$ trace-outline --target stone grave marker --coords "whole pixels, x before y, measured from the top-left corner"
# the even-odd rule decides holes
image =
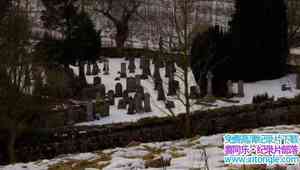
[[[128,77],[126,81],[126,90],[130,93],[131,92],[135,92],[136,88],[136,81],[134,77]]]
[[[241,80],[239,80],[238,83],[238,96],[240,97],[244,97],[245,96],[244,91],[244,82]]]
[[[126,71],[127,67],[126,69],[126,63],[121,63],[121,70],[120,77],[122,78],[126,78],[127,76],[127,69]]]
[[[146,113],[151,112],[152,112],[151,106],[151,102],[150,97],[151,97],[149,93],[145,93],[144,96],[144,110]]]
[[[143,103],[142,94],[138,93],[136,93],[134,97],[134,101],[136,113],[143,113],[144,112]]]
[[[121,83],[117,83],[115,86],[115,97],[122,97],[123,96],[122,92],[123,94],[123,88]]]

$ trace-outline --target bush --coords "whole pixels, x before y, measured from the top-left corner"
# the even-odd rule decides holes
[[[274,96],[270,97],[269,96],[266,92],[265,94],[259,95],[254,96],[252,100],[252,103],[255,104],[259,104],[267,102],[273,102],[274,100]]]

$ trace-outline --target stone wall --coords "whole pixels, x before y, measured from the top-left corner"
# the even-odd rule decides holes
[[[62,128],[41,130],[25,134],[19,138],[16,146],[17,150],[18,161],[31,161],[41,159],[49,159],[61,154],[85,152],[109,148],[127,146],[131,141],[145,142],[162,141],[179,139],[184,137],[183,126],[184,114],[175,119],[169,118],[148,118],[141,120],[136,123],[127,123],[103,126],[83,127],[66,127]],[[282,99],[276,102],[253,105],[237,106],[205,111],[195,111],[191,117],[192,123],[193,134],[208,135],[219,133],[224,133],[230,131],[238,131],[243,129],[254,128],[284,124],[300,124],[300,99],[294,99],[289,100]],[[0,159],[3,159],[3,152],[0,152]],[[5,163],[5,160],[0,160],[1,163]]]

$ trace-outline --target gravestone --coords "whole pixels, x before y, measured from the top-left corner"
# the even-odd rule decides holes
[[[207,75],[206,79],[207,77],[207,93],[206,97],[213,97],[212,82],[212,80],[214,76],[211,71],[208,71]]]
[[[115,86],[115,97],[122,97],[123,93],[122,95],[123,91],[123,88],[121,83],[117,83]]]
[[[135,114],[135,105],[134,101],[132,97],[130,97],[129,100],[128,105],[128,109],[127,114],[131,115]]]
[[[150,75],[151,75],[150,66],[150,60],[147,56],[147,58],[145,58],[144,65],[145,70],[145,74]]]
[[[142,95],[142,99],[144,99],[144,87],[142,86],[137,86],[136,89],[136,93],[138,93]]]
[[[94,119],[93,114],[94,116],[93,103],[90,101],[89,100],[86,106],[87,120],[88,121],[93,121]]]
[[[154,71],[153,75],[154,79],[158,79],[156,78],[161,77],[160,74],[160,69],[158,64],[156,63],[158,62],[155,62],[154,67]]]
[[[126,109],[127,107],[127,103],[124,99],[120,99],[118,103],[118,109]]]
[[[144,96],[144,110],[146,113],[151,112],[152,112],[151,105],[150,97],[151,97],[149,93],[145,93]]]
[[[168,88],[168,96],[172,96],[176,95],[176,89],[174,81],[174,73],[172,72],[169,73]]]
[[[126,81],[126,90],[130,93],[131,92],[135,92],[136,88],[136,81],[134,77],[128,77]]]
[[[121,63],[121,70],[120,77],[122,78],[126,78],[127,77],[126,64],[127,63]]]
[[[104,75],[108,75],[109,73],[110,68],[109,67],[109,61],[107,58],[104,62],[104,66],[103,71],[104,71]]]
[[[92,69],[92,75],[96,75],[99,74],[100,70],[99,67],[97,63],[94,63]]]
[[[300,89],[300,73],[297,73],[296,78],[296,89]]]
[[[91,71],[91,66],[89,62],[87,65],[86,75],[88,75],[88,76],[92,74]]]
[[[147,80],[149,75],[150,76],[151,75],[150,66],[150,61],[147,57],[146,59],[145,57],[143,66],[142,71],[142,77],[141,78],[145,80],[146,78]]]
[[[114,92],[113,90],[109,90],[107,94],[108,98],[108,101],[110,105],[115,105],[115,101]]]
[[[140,63],[139,68],[142,69],[144,68],[145,64],[145,57],[144,56],[140,58]]]
[[[97,77],[99,76],[93,78],[93,82],[94,86],[99,85],[103,82],[102,81],[101,77]]]
[[[136,85],[136,87],[141,86],[141,75],[135,75]]]
[[[161,83],[158,87],[158,95],[157,100],[160,101],[165,101],[166,99],[166,97],[164,91],[163,86]]]
[[[191,86],[190,89],[190,98],[192,99],[196,99],[200,97],[200,94],[197,86]]]
[[[129,99],[128,91],[126,90],[124,90],[122,96],[126,103],[128,103]]]
[[[244,91],[244,82],[241,80],[239,80],[238,83],[238,96],[240,97],[244,97],[245,96]]]
[[[97,87],[99,90],[100,95],[103,97],[106,95],[106,88],[104,84],[99,84],[101,85],[97,85]]]
[[[142,94],[138,93],[136,93],[134,97],[134,99],[135,109],[136,113],[143,113],[144,112],[143,103]]]
[[[227,97],[229,98],[233,97],[233,84],[231,80],[228,80],[227,83]]]
[[[135,65],[135,58],[131,57],[129,60],[129,64],[128,69],[129,69],[129,73],[135,73],[136,66]]]
[[[147,69],[143,68],[142,67],[142,72],[141,79],[145,80],[148,79],[148,75],[145,70]]]

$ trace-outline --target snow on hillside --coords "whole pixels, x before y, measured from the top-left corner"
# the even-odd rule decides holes
[[[250,104],[252,101],[252,97],[258,94],[262,94],[267,93],[271,96],[274,96],[275,98],[282,97],[292,98],[298,94],[300,94],[300,90],[295,90],[296,75],[291,74],[277,80],[261,81],[253,83],[245,83],[245,98],[233,98],[234,100],[238,100],[241,102],[235,104],[222,101],[218,100],[216,103],[218,107],[210,107],[210,109],[227,106],[236,105]],[[90,122],[79,123],[78,125],[99,125],[115,123],[126,122],[133,122],[146,117],[162,117],[170,115],[170,113],[165,107],[165,103],[161,101],[157,101],[157,91],[154,90],[153,79],[149,78],[148,80],[142,80],[141,83],[144,87],[146,93],[147,91],[151,96],[151,100],[152,112],[148,113],[131,115],[127,115],[127,110],[117,110],[117,104],[120,98],[116,98],[116,104],[110,107],[110,116],[102,119]],[[126,79],[122,79],[119,81],[115,81],[115,77],[119,77],[120,66],[122,62],[127,63],[127,67],[129,62],[124,59],[109,59],[110,69],[110,75],[103,75],[102,71],[98,76],[102,77],[102,82],[106,87],[106,91],[111,90],[115,90],[115,84],[120,82],[125,90],[126,86]],[[167,99],[175,102],[175,109],[171,110],[177,115],[185,112],[185,108],[183,104],[175,97],[168,97],[167,95]],[[180,68],[176,66],[177,71],[176,74],[175,79],[180,82],[181,92],[182,93],[181,98],[184,99],[183,95],[184,89],[184,85],[182,80],[180,80],[183,76]],[[168,91],[168,78],[165,78],[165,68],[160,69],[161,76],[163,80],[165,93],[169,92]],[[139,67],[139,59],[135,60],[137,69],[135,74],[130,74],[127,68],[127,76],[133,76],[136,74],[140,74],[143,72]],[[208,109],[208,106],[198,105],[194,104],[191,109],[192,111],[199,110]],[[193,75],[191,71],[189,73],[189,78],[190,86],[197,85]],[[292,88],[291,91],[281,91],[281,84],[286,84]],[[87,76],[88,83],[92,84],[94,76]],[[78,67],[72,67],[73,71],[78,75]],[[153,73],[155,65],[151,64],[151,72]],[[235,83],[234,89],[235,93],[237,90],[237,86]],[[102,64],[98,63],[99,67],[103,68]],[[191,100],[192,104],[196,102]]]
[[[184,170],[199,169],[205,167],[205,161],[207,158],[209,170],[220,170],[235,169],[238,167],[231,165],[232,166],[224,165],[223,158],[224,154],[223,149],[223,134],[217,134],[217,135],[198,137],[182,140],[154,143],[147,143],[137,144],[130,147],[109,149],[92,153],[84,153],[69,155],[63,155],[51,160],[43,160],[27,163],[21,163],[0,167],[1,170],[36,170],[70,169],[97,170],[145,170],[159,170],[163,168],[146,168],[146,165],[152,160],[156,158],[167,157],[171,157],[171,165],[166,169],[171,170]],[[267,127],[250,130],[246,130],[243,132],[252,133],[296,133],[300,134],[300,125]],[[288,170],[300,170],[300,165],[295,166],[286,166]],[[204,154],[205,152],[207,156],[205,158]]]

